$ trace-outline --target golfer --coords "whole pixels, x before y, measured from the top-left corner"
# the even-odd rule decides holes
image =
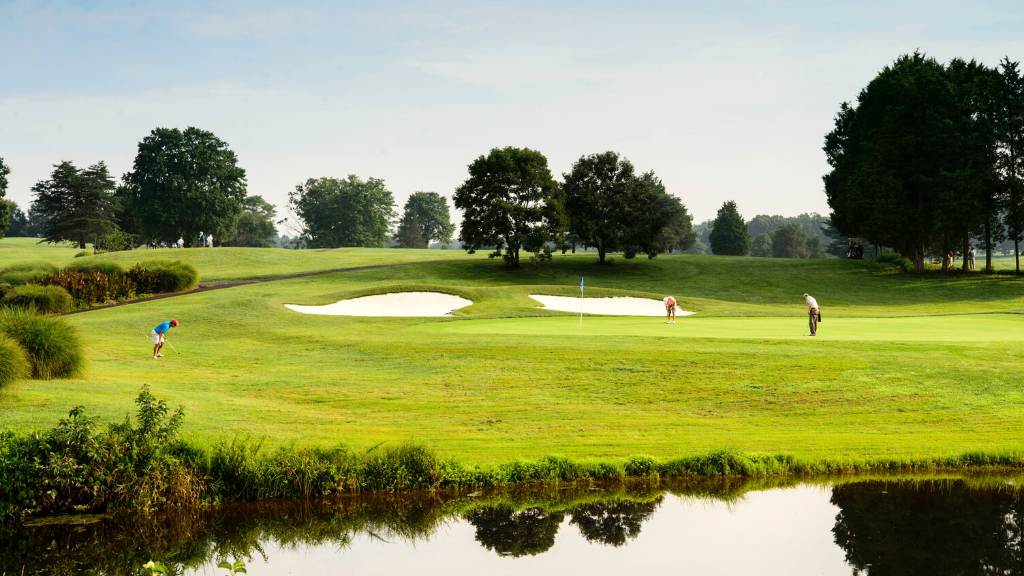
[[[152,330],[151,334],[154,344],[154,353],[153,358],[156,359],[164,356],[159,352],[164,344],[165,334],[171,327],[175,327],[179,325],[179,322],[175,319],[164,322],[158,325]]]
[[[820,310],[818,304],[815,299],[805,292],[803,298],[807,304],[809,316],[809,324],[810,332],[809,336],[815,336],[817,326],[820,316]]]
[[[663,299],[666,309],[667,316],[667,320],[666,324],[675,324],[675,320],[676,300],[672,296],[668,296]]]

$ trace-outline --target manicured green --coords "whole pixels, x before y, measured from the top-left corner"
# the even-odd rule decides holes
[[[248,434],[271,445],[326,447],[341,443],[364,450],[380,442],[423,442],[470,465],[560,454],[576,458],[622,458],[643,452],[665,460],[727,448],[740,453],[789,453],[805,462],[830,458],[902,460],[958,457],[966,452],[1013,453],[1024,448],[1015,431],[1024,425],[1024,394],[1018,360],[1024,349],[1018,316],[993,314],[1024,310],[1024,280],[1006,276],[906,275],[868,261],[778,259],[704,256],[666,256],[598,265],[594,252],[556,257],[550,265],[509,271],[500,261],[487,259],[349,272],[237,287],[68,316],[81,332],[89,369],[82,378],[66,382],[22,381],[0,390],[0,421],[22,431],[49,426],[77,403],[106,420],[121,419],[142,382],[173,405],[184,404],[188,415],[182,434],[202,446]],[[585,318],[584,327],[609,334],[571,335],[577,315],[539,310],[528,294],[577,295],[581,275],[587,275],[587,295],[675,296],[683,308],[699,312],[668,327],[656,319]],[[475,302],[449,319],[355,318],[304,315],[284,308],[285,303],[320,305],[351,297],[400,290],[436,290],[461,295]],[[153,360],[147,335],[153,326],[172,317],[183,322],[167,336],[182,354]],[[824,315],[820,338],[789,337],[806,330],[804,290],[817,297]],[[351,251],[359,259],[380,252]]]

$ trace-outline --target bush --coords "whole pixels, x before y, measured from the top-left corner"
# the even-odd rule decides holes
[[[26,353],[16,341],[4,335],[0,334],[0,388],[16,380],[27,377],[31,372],[31,366]]]
[[[37,316],[27,311],[8,308],[0,310],[0,332],[16,341],[26,352],[34,377],[46,379],[72,377],[79,374],[84,367],[84,356],[76,328],[65,319],[60,317]]]
[[[140,267],[156,275],[153,287],[145,287],[139,284],[139,291],[146,293],[157,293],[178,292],[195,288],[198,282],[199,274],[195,267],[188,263],[178,260],[149,260],[141,263]]]
[[[891,251],[886,251],[881,253],[876,257],[875,261],[881,263],[890,263],[895,265],[900,268],[905,272],[912,272],[914,269],[913,263],[909,259]]]
[[[136,291],[135,284],[123,274],[117,272],[108,274],[96,271],[92,272],[78,272],[69,268],[43,278],[42,283],[48,286],[59,287],[68,292],[76,305],[81,307],[103,302],[124,300],[134,298]]]
[[[72,270],[83,273],[97,272],[110,275],[113,274],[123,274],[124,270],[123,266],[116,262],[101,260],[86,260],[88,261],[73,262],[67,265],[66,268]]]
[[[74,258],[78,258],[86,256],[89,256],[91,253],[88,251],[84,250],[79,252],[74,255]]]
[[[32,282],[39,282],[44,276],[58,272],[57,267],[47,262],[29,262],[11,266],[5,269],[0,274],[0,282],[6,283],[15,286],[23,285]]]
[[[32,310],[39,314],[60,313],[71,310],[73,305],[72,298],[68,291],[59,286],[43,286],[35,284],[26,284],[14,288],[5,293],[0,302],[3,306]]]

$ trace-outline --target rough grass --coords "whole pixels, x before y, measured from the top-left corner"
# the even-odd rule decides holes
[[[31,372],[31,367],[25,351],[16,341],[5,335],[0,334],[0,389],[20,379],[27,377]]]
[[[54,264],[44,261],[30,261],[11,265],[7,267],[0,272],[0,282],[15,286],[23,285],[29,282],[38,281],[48,274],[56,272],[58,268]]]
[[[199,279],[199,274],[194,266],[184,261],[161,259],[150,259],[139,263],[142,268],[156,275],[156,292],[161,293],[179,292],[195,288]]]
[[[65,267],[72,270],[83,273],[99,272],[105,274],[120,274],[124,272],[125,268],[117,262],[95,259],[76,259],[67,264]]]
[[[81,343],[78,336],[78,329],[64,318],[39,316],[27,311],[6,308],[0,310],[0,331],[16,342],[24,349],[31,364],[31,373],[33,377],[43,379],[68,378],[80,375],[84,369],[85,361]]]
[[[66,289],[59,286],[44,286],[32,284],[17,286],[5,293],[0,300],[0,305],[33,311],[39,314],[47,314],[67,312],[73,308],[73,299]]]

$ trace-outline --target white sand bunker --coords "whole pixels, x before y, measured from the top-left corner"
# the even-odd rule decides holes
[[[612,297],[610,298],[583,298],[583,312],[591,314],[630,316],[666,316],[665,304],[659,300],[630,297]],[[571,312],[580,312],[581,305],[580,298],[540,295],[530,295],[531,298],[541,303],[547,309]],[[677,309],[676,316],[692,315],[693,312]]]
[[[340,301],[333,304],[319,306],[285,305],[288,309],[307,314],[353,316],[390,316],[413,317],[433,317],[450,315],[452,311],[471,305],[472,301],[450,294],[427,292],[401,292],[363,297]]]

